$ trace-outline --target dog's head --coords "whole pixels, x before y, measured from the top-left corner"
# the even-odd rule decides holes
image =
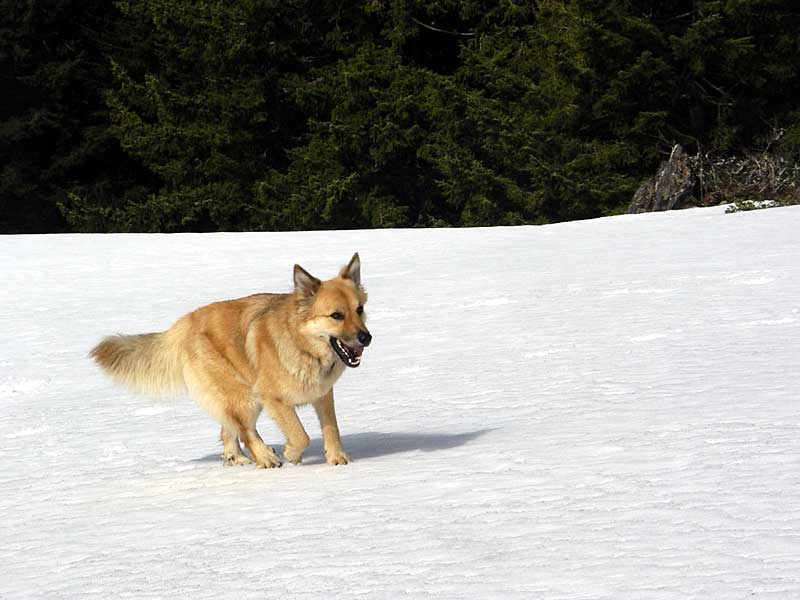
[[[346,366],[353,368],[360,366],[363,349],[370,344],[372,337],[365,325],[366,317],[364,306],[367,300],[367,295],[361,284],[359,255],[356,253],[347,265],[341,269],[337,277],[323,282],[298,265],[294,265],[294,284],[299,306],[303,316],[302,330],[314,347],[321,353],[328,351],[333,352]]]

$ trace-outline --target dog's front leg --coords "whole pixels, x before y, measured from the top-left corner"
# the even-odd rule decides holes
[[[322,431],[324,448],[327,462],[332,465],[337,465],[348,464],[349,458],[342,448],[341,443],[339,430],[335,413],[333,397],[333,390],[331,389],[327,394],[314,403],[314,407],[317,413],[320,423]]]
[[[294,406],[284,403],[279,399],[268,396],[263,396],[263,403],[268,412],[284,434],[286,442],[283,454],[287,461],[297,464],[301,463],[303,453],[309,445],[309,437],[306,432],[296,413]]]

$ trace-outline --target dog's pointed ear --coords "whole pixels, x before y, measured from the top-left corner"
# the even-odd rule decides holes
[[[360,277],[360,261],[359,254],[355,253],[348,264],[340,270],[340,277],[354,281],[359,286],[361,282]]]
[[[299,265],[295,263],[293,272],[293,276],[295,291],[300,295],[307,298],[313,296],[319,288],[321,284],[321,281],[309,273]]]

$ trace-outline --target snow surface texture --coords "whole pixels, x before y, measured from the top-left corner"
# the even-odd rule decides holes
[[[3,281],[0,302],[0,598],[610,598],[800,598],[800,345],[800,206],[726,215],[721,208],[619,217],[538,227],[480,229],[189,235],[0,236]],[[331,277],[356,249],[361,253],[373,342],[359,370],[347,370],[336,388],[338,414],[350,466],[325,465],[314,412],[309,406],[299,412],[313,440],[303,464],[274,470],[222,467],[217,425],[187,398],[151,400],[114,387],[85,356],[102,335],[163,330],[182,314],[208,302],[264,291],[288,291],[295,261],[321,277]],[[275,425],[264,415],[258,426],[267,443],[283,444]]]

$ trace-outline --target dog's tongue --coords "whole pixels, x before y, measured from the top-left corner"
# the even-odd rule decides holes
[[[363,346],[358,346],[354,347],[350,347],[356,357],[360,357],[362,355],[364,348]]]

